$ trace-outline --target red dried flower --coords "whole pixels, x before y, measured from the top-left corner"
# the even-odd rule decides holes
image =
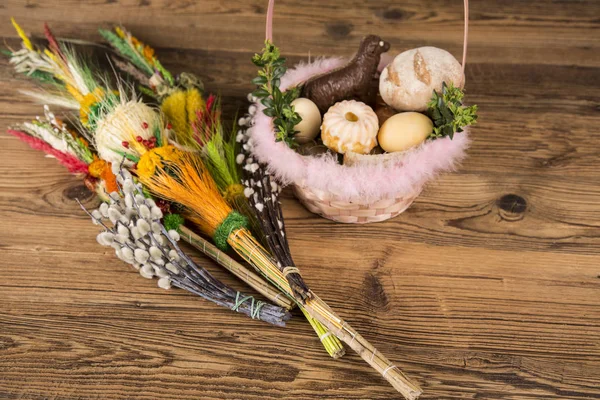
[[[212,111],[212,107],[216,99],[216,97],[215,95],[211,93],[208,98],[206,103],[206,107],[209,112]]]
[[[98,179],[88,174],[84,179],[84,184],[88,190],[92,191],[93,192],[95,191],[97,183],[98,183]]]
[[[170,203],[166,201],[161,199],[156,199],[158,200],[155,200],[156,205],[160,208],[164,215],[166,215],[170,213],[171,211],[170,207]]]

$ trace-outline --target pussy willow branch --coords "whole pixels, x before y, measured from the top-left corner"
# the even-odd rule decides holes
[[[250,201],[253,206],[264,231],[266,236],[269,247],[276,260],[279,267],[288,281],[297,299],[304,303],[306,299],[310,297],[310,291],[299,272],[295,270],[296,266],[292,258],[288,243],[286,236],[285,225],[279,200],[279,191],[271,186],[276,183],[272,182],[264,166],[260,166],[256,171],[248,174],[247,179],[250,183],[249,187],[253,189],[254,193],[250,197]]]
[[[279,199],[280,189],[277,183],[271,180],[266,167],[255,161],[250,153],[251,146],[246,143],[242,147],[245,158],[243,170],[248,199],[254,210],[264,232],[269,247],[277,262],[277,266],[284,274],[296,298],[303,304],[311,295],[310,290],[296,267],[291,255],[285,229],[285,224]]]
[[[195,264],[179,247],[176,241],[160,222],[162,214],[152,200],[143,197],[139,188],[134,184],[130,174],[121,171],[119,177],[119,193],[110,193],[110,204],[103,203],[98,211],[90,212],[77,200],[81,207],[95,223],[103,227],[104,232],[97,237],[100,244],[115,247],[117,256],[122,260],[139,268],[142,275],[148,278],[158,276],[166,279],[173,285],[189,291],[217,304],[247,315],[254,319],[259,319],[280,326],[284,325],[290,314],[280,307],[257,301],[253,297],[241,294],[215,278],[203,268]],[[149,230],[143,234],[140,227],[140,222],[145,222]],[[137,261],[137,252],[147,253],[144,260]],[[141,209],[140,201],[144,202],[145,214]],[[133,232],[136,228],[140,231],[139,238]],[[158,285],[168,289],[169,284],[161,285],[161,278]],[[153,271],[148,275],[143,271],[148,268]],[[103,219],[112,221],[111,227]],[[160,227],[160,234],[154,229]],[[125,249],[131,256],[125,256]],[[172,250],[177,256],[171,255]],[[125,181],[128,185],[120,184]]]

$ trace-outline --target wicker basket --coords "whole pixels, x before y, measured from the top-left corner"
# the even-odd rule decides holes
[[[252,124],[248,131],[253,143],[253,154],[259,162],[269,165],[270,172],[281,182],[290,184],[296,197],[308,210],[325,218],[342,223],[371,223],[384,221],[394,217],[407,209],[421,192],[425,185],[440,173],[453,170],[464,157],[469,144],[468,130],[455,134],[454,139],[444,138],[426,142],[398,156],[378,155],[368,156],[376,158],[381,162],[374,163],[363,160],[354,165],[339,165],[335,157],[325,155],[317,157],[298,153],[282,142],[276,142],[271,119],[262,113],[264,106],[259,102],[255,102]],[[323,59],[305,64],[290,69],[282,79],[282,87],[286,88],[297,83],[297,76],[293,74],[300,68],[312,68],[311,72],[317,73],[338,67],[344,61],[337,59]],[[351,187],[353,196],[344,191],[345,187]]]
[[[453,170],[464,157],[469,143],[467,130],[456,134],[453,139],[444,138],[426,142],[401,154],[400,156],[376,155],[368,156],[376,158],[381,162],[374,163],[363,160],[352,166],[338,164],[337,159],[329,155],[317,156],[303,155],[295,151],[282,142],[276,142],[271,118],[263,114],[264,106],[259,102],[255,102],[252,123],[248,131],[253,143],[253,154],[259,162],[269,165],[270,172],[281,182],[290,184],[296,197],[309,211],[334,221],[344,223],[367,223],[380,222],[395,217],[409,207],[428,182],[440,173]],[[300,65],[288,71],[281,80],[284,89],[298,82],[296,73],[300,68],[307,69],[313,74],[336,68],[345,61],[338,59],[323,59],[310,63]],[[351,187],[352,196],[343,191],[346,187]]]
[[[367,223],[380,222],[394,217],[406,210],[421,192],[421,188],[413,193],[396,198],[384,199],[371,203],[356,203],[336,200],[335,196],[328,193],[297,185],[292,185],[293,193],[304,206],[310,211],[323,217],[337,222],[362,224]]]
[[[380,222],[394,217],[406,210],[420,193],[425,185],[441,173],[454,170],[459,162],[465,157],[465,152],[469,145],[468,129],[455,134],[453,140],[447,137],[424,143],[403,153],[402,158],[379,155],[375,166],[369,162],[360,162],[356,165],[339,165],[335,156],[314,157],[297,153],[282,142],[276,142],[272,119],[263,114],[264,105],[255,99],[252,108],[249,135],[252,139],[252,153],[260,163],[268,164],[270,171],[278,181],[291,185],[295,195],[308,210],[325,218],[342,223],[367,223]],[[313,76],[328,72],[344,65],[347,61],[334,57],[318,59],[300,64],[288,70],[281,80],[280,90],[284,91],[301,83]],[[468,29],[468,2],[465,0],[465,23],[462,66],[464,71],[466,57]],[[272,39],[273,1],[270,1],[267,15],[266,34],[267,41]],[[382,61],[380,71],[386,65]]]

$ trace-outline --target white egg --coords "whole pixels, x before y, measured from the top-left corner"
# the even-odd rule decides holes
[[[314,102],[306,98],[296,98],[291,104],[302,119],[300,123],[295,126],[295,130],[299,132],[294,137],[297,143],[302,144],[312,141],[319,134],[321,122],[321,115],[318,108]]]

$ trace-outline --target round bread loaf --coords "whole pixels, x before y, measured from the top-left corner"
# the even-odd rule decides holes
[[[443,81],[447,84],[453,83],[455,87],[464,87],[464,77],[460,63],[448,51],[434,47],[421,47],[405,51],[397,56],[381,73],[379,85],[380,95],[388,105],[399,111],[425,111],[434,90],[441,92]]]

